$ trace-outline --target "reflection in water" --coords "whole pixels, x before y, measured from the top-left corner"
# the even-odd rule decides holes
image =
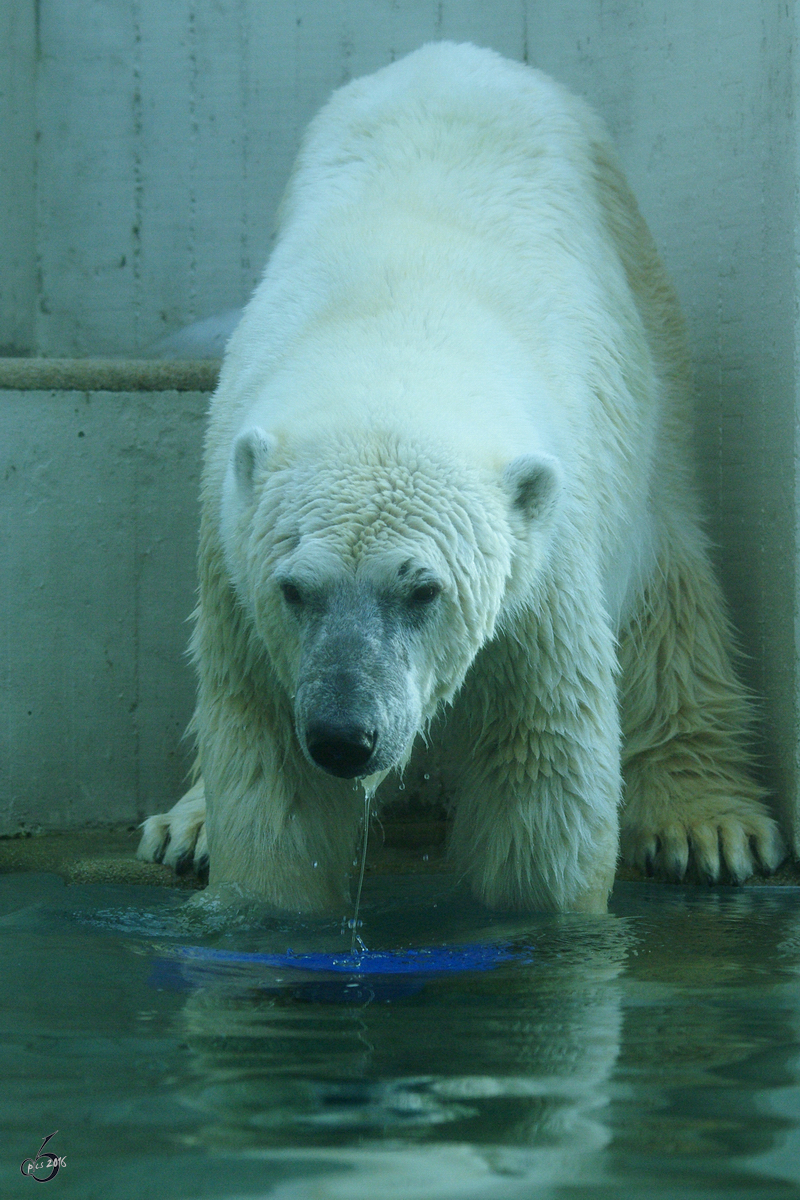
[[[381,913],[365,905],[365,939],[371,947],[399,935],[412,946],[438,926],[469,942],[502,940],[533,947],[533,962],[429,981],[419,992],[386,1003],[380,996],[355,1005],[307,1003],[298,992],[270,990],[258,969],[209,980],[187,1000],[185,1018],[195,1077],[187,1096],[207,1117],[200,1138],[210,1148],[261,1150],[290,1146],[307,1154],[310,1168],[322,1149],[339,1148],[343,1164],[353,1159],[346,1149],[358,1144],[364,1195],[370,1195],[367,1179],[373,1170],[386,1170],[386,1141],[416,1148],[398,1177],[397,1196],[420,1171],[429,1183],[439,1175],[447,1196],[462,1175],[472,1189],[478,1179],[579,1180],[596,1172],[595,1157],[611,1138],[605,1119],[608,1080],[620,1049],[621,997],[618,979],[632,938],[627,920],[575,917],[487,923],[487,915],[462,897],[448,898],[440,893],[413,907]],[[416,880],[413,887],[430,887],[430,880]]]
[[[800,1190],[800,889],[759,887],[713,891],[633,885],[617,889],[611,917],[494,918],[439,877],[367,878],[363,938],[371,948],[495,944],[528,956],[496,967],[391,986],[384,979],[328,985],[251,963],[174,965],[176,945],[243,951],[348,951],[347,923],[296,921],[243,903],[232,915],[213,908],[186,910],[176,895],[143,888],[65,887],[51,876],[0,876],[0,1008],[2,1015],[0,1122],[18,1163],[55,1128],[68,1163],[57,1179],[64,1196],[273,1197],[277,1200],[462,1200],[541,1197],[650,1200],[655,1196],[797,1200]],[[7,1163],[0,1163],[0,1194],[16,1197],[31,1181],[16,1181]]]
[[[365,1155],[382,1157],[387,1137],[416,1150],[398,1176],[397,1196],[415,1173],[436,1170],[452,1190],[455,1176],[473,1189],[485,1172],[489,1196],[500,1179],[611,1189],[623,1178],[644,1189],[655,1171],[699,1188],[752,1188],[754,1168],[782,1192],[780,1179],[800,1181],[798,1164],[781,1149],[789,1125],[797,1138],[798,1105],[790,1122],[764,1105],[762,1095],[798,1081],[783,1047],[797,1044],[800,997],[791,983],[771,979],[781,962],[800,963],[800,954],[787,935],[799,918],[787,909],[788,895],[764,889],[721,893],[655,888],[621,896],[611,919],[549,918],[488,926],[482,936],[522,939],[535,950],[533,964],[429,983],[422,993],[391,1004],[321,1005],[261,989],[255,979],[216,980],[187,1001],[186,1022],[196,1075],[190,1098],[207,1117],[201,1136],[208,1147],[268,1150],[290,1145],[313,1161],[322,1150],[340,1149],[340,1161],[366,1168]],[[332,1195],[353,1195],[354,1180],[334,1174],[326,1185]],[[452,900],[438,914],[448,929],[461,909]]]
[[[794,982],[800,961],[797,945],[789,947],[800,913],[800,892],[762,887],[704,892],[663,887],[644,894],[632,889],[617,907],[621,913],[636,907],[643,918],[643,934],[626,970],[624,1035],[615,1077],[616,1084],[612,1118],[617,1133],[607,1167],[613,1174],[643,1177],[647,1171],[666,1172],[704,1195],[799,1196],[800,1158],[786,1153],[786,1135],[791,1126],[795,1140],[800,1117],[797,1062],[799,990]],[[773,1097],[788,1085],[794,1095],[794,1114],[789,1122],[773,1109]],[[764,1177],[762,1193],[753,1172]]]

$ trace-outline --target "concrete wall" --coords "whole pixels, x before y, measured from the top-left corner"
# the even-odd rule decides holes
[[[472,38],[518,58],[523,54],[525,13],[519,0],[457,0],[448,4],[429,0],[315,0],[293,4],[262,0],[140,0],[136,3],[105,0],[39,0],[37,103],[37,247],[40,276],[35,342],[44,354],[140,353],[165,334],[198,318],[244,303],[260,273],[269,251],[273,216],[305,125],[335,87],[355,75],[366,73],[434,37]]]
[[[199,459],[208,393],[189,392],[1,390],[0,395],[0,516],[3,550],[0,567],[0,835],[23,829],[57,828],[140,819],[180,793],[191,765],[191,745],[182,738],[193,707],[194,680],[184,655],[194,598]]]
[[[35,92],[36,78],[35,37],[35,12],[32,0],[0,0],[0,354],[26,354],[35,348],[36,278],[35,186],[36,174],[35,151]]]
[[[431,38],[470,39],[541,67],[587,97],[606,117],[687,313],[698,386],[698,455],[720,567],[748,657],[746,674],[763,703],[765,772],[789,821],[797,819],[798,780],[796,434],[796,307],[797,127],[792,49],[796,41],[796,5],[763,0],[476,0],[296,0],[292,5],[256,0],[177,0],[167,5],[157,0],[0,0],[0,198],[0,343],[51,355],[135,354],[187,322],[244,302],[269,252],[272,217],[305,122],[336,84],[378,67]],[[155,473],[148,501],[168,519],[173,503],[171,478]],[[36,412],[55,448],[64,419],[54,399]],[[182,612],[161,609],[181,652]],[[195,469],[193,431],[186,444],[186,469]],[[85,570],[93,575],[96,563],[85,543]],[[112,508],[115,478],[106,479]]]

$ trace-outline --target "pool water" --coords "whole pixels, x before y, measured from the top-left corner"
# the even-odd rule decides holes
[[[618,884],[609,917],[494,916],[469,899],[448,875],[373,877],[366,880],[359,933],[369,950],[402,960],[405,949],[464,956],[452,971],[347,974],[317,969],[324,957],[349,952],[351,933],[344,921],[290,919],[244,901],[233,911],[188,905],[184,894],[156,887],[69,885],[53,874],[0,875],[2,1038],[0,1045],[0,1195],[110,1200],[273,1197],[277,1200],[489,1200],[511,1198],[800,1198],[800,887],[704,890],[641,884]],[[45,1150],[64,1162],[42,1189],[19,1169],[54,1132]],[[275,964],[289,949],[304,966]]]

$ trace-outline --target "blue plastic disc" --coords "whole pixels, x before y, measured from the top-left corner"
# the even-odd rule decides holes
[[[532,959],[531,950],[514,950],[508,946],[463,944],[419,949],[362,951],[357,954],[316,952],[296,953],[289,949],[280,953],[238,952],[194,946],[173,946],[155,961],[149,982],[153,987],[190,990],[227,979],[231,984],[274,994],[283,994],[304,1002],[343,1004],[388,1003],[413,995],[435,978],[460,972],[485,971],[509,962],[526,963]]]
[[[419,949],[363,951],[351,956],[348,952],[328,953],[318,952],[296,953],[290,949],[282,953],[237,952],[190,946],[172,948],[172,954],[184,960],[223,964],[250,964],[277,968],[350,975],[383,975],[418,974],[431,975],[465,971],[486,970],[506,962],[528,960],[529,956],[503,946],[466,944],[454,946],[428,947]]]

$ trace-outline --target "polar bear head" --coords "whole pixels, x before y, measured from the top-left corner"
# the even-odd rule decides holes
[[[455,693],[500,620],[509,618],[529,593],[531,580],[545,555],[560,486],[558,462],[543,454],[524,455],[494,467],[461,461],[451,450],[432,448],[392,433],[317,437],[294,443],[252,426],[235,437],[223,489],[221,531],[226,564],[239,601],[293,705],[295,730],[303,755],[318,768],[341,778],[363,778],[405,763],[415,737]]]

